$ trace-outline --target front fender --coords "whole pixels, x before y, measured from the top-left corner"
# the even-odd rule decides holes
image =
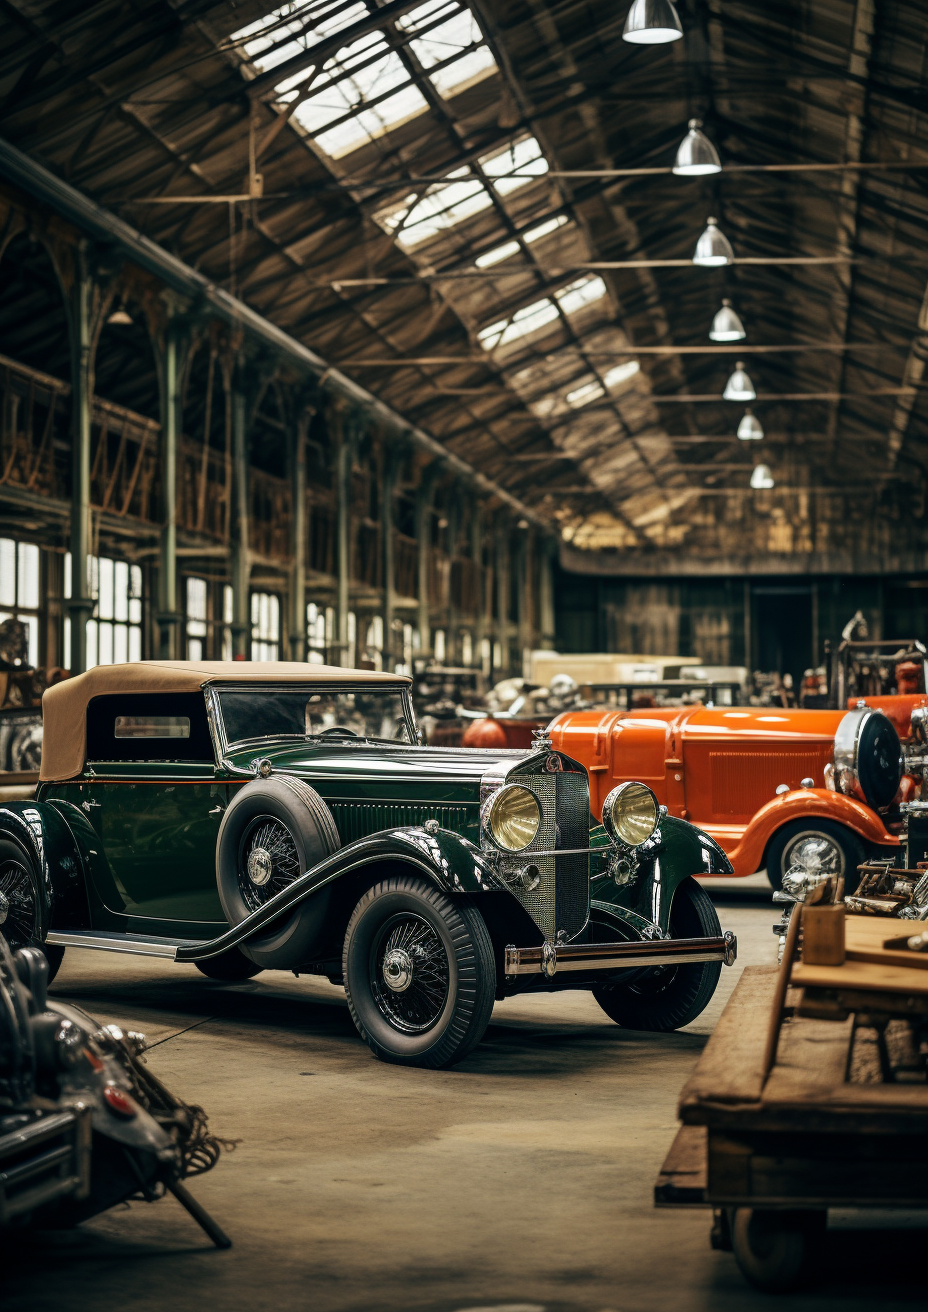
[[[478,847],[455,832],[441,829],[432,834],[423,827],[414,826],[371,834],[348,844],[315,865],[250,916],[210,943],[178,949],[176,960],[190,962],[207,959],[245,942],[275,919],[360,867],[388,862],[392,865],[407,866],[430,879],[446,892],[468,894],[498,891],[506,888]]]
[[[85,871],[80,848],[68,824],[55,808],[46,802],[31,800],[16,800],[0,804],[0,831],[5,829],[18,838],[32,855],[40,874],[41,890],[45,904],[45,929],[70,929],[89,928],[90,920],[87,903]]]
[[[887,831],[879,814],[858,800],[830,790],[816,788],[794,790],[780,795],[761,807],[747,826],[739,843],[728,854],[736,875],[742,876],[752,874],[762,867],[768,846],[776,831],[793,820],[826,819],[850,829],[866,843],[881,846],[899,846],[899,838]]]
[[[729,860],[714,839],[690,823],[668,814],[662,816],[659,824],[661,843],[654,856],[642,861],[637,874],[629,883],[617,886],[608,875],[596,880],[594,896],[599,904],[611,904],[659,926],[662,932],[668,932],[671,905],[677,888],[690,876],[732,873]]]

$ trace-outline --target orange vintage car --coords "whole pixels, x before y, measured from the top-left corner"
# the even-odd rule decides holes
[[[917,796],[922,781],[927,711],[915,713],[916,741],[912,734],[913,710],[928,704],[925,694],[907,697],[875,698],[848,711],[705,706],[623,711],[565,711],[547,727],[554,747],[582,762],[589,771],[591,806],[598,816],[607,793],[623,780],[643,780],[673,815],[685,818],[710,834],[727,853],[737,877],[765,868],[775,889],[792,866],[843,874],[849,888],[856,882],[856,868],[867,856],[893,856],[899,847],[900,802]],[[897,724],[904,732],[913,774],[904,774],[903,750]]]

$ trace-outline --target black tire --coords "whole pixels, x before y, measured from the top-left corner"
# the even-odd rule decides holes
[[[63,961],[64,949],[44,942],[49,926],[49,911],[46,899],[42,891],[34,857],[19,840],[5,832],[0,837],[0,908],[5,908],[5,914],[0,930],[12,950],[28,946],[38,947],[46,956],[49,968],[48,984],[54,979]]]
[[[820,868],[825,871],[842,875],[845,881],[845,894],[854,892],[859,882],[858,866],[864,861],[866,855],[864,845],[857,835],[843,826],[829,820],[813,817],[807,820],[792,821],[776,831],[768,846],[766,867],[768,880],[774,890],[781,890],[783,877],[795,862],[804,844],[808,844],[807,869]]]
[[[812,1255],[819,1245],[826,1223],[826,1213],[822,1211],[768,1211],[746,1208],[733,1209],[730,1221],[731,1244],[738,1265],[743,1275],[754,1287],[767,1292],[786,1292],[796,1287],[810,1268]]]
[[[194,963],[197,969],[208,978],[219,981],[230,982],[242,981],[252,978],[261,972],[263,968],[247,957],[237,948],[232,948],[215,957]]]
[[[646,1031],[667,1032],[681,1028],[701,1014],[713,997],[721,972],[721,962],[707,962],[654,968],[630,984],[604,984],[593,988],[593,996],[608,1016],[624,1028]],[[711,897],[691,876],[678,885],[671,907],[670,929],[673,939],[721,935],[721,928]]]
[[[474,907],[461,899],[453,899],[420,877],[394,875],[365,892],[351,916],[344,941],[343,972],[346,993],[353,1021],[375,1056],[382,1061],[434,1069],[447,1067],[462,1060],[482,1038],[490,1020],[497,985],[493,947],[484,919]],[[386,956],[405,952],[412,982],[399,989],[386,983]],[[394,977],[400,980],[404,966],[394,960]]]
[[[220,826],[217,844],[217,880],[220,899],[229,924],[234,927],[313,866],[337,850],[341,844],[335,822],[322,797],[303,780],[281,774],[247,784],[233,797]],[[241,945],[239,950],[260,968],[292,969],[311,959],[324,925],[329,893],[325,889],[274,922],[260,934]],[[259,851],[263,856],[248,863]]]

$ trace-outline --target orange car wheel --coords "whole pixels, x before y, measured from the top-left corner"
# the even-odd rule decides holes
[[[844,878],[846,894],[855,891],[859,878],[857,869],[866,856],[863,842],[854,832],[835,822],[814,817],[788,823],[776,832],[768,845],[766,868],[769,882],[776,891],[781,888],[784,875],[796,866],[809,874],[834,874]]]

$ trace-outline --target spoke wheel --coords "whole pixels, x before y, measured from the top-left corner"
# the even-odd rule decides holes
[[[246,829],[241,840],[238,878],[241,895],[250,911],[257,911],[301,874],[299,854],[293,837],[286,825],[275,817],[264,815],[256,818]]]
[[[12,948],[33,945],[40,939],[36,893],[32,872],[25,862],[14,856],[5,856],[0,862],[0,915],[5,910],[5,917],[1,930]]]
[[[769,844],[766,856],[766,867],[768,879],[774,889],[781,889],[783,877],[793,869],[801,869],[813,875],[831,875],[843,877],[845,882],[845,893],[851,893],[856,889],[859,879],[858,867],[865,858],[865,848],[857,834],[835,822],[814,817],[805,820],[793,821],[776,832]]]
[[[385,1019],[404,1034],[420,1034],[435,1025],[444,1010],[449,988],[449,965],[447,953],[439,936],[428,922],[416,915],[396,915],[383,926],[372,947],[370,965],[370,988],[378,1007]]]

